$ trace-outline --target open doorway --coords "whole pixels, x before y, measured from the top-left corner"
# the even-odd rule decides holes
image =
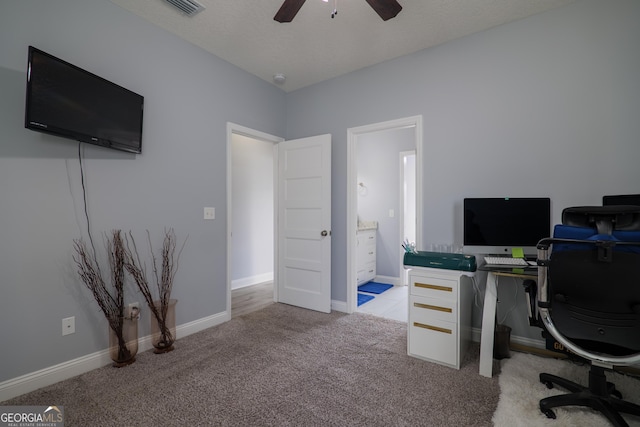
[[[402,264],[403,250],[401,244],[405,237],[411,239],[406,233],[411,229],[416,246],[420,244],[422,221],[422,203],[421,199],[422,173],[422,116],[416,116],[408,118],[348,129],[347,230],[347,312],[351,313],[358,310],[358,283],[359,279],[357,262],[359,225],[376,226],[376,279],[399,286],[406,284],[405,273]],[[406,186],[405,179],[412,180],[414,185]],[[413,197],[407,196],[407,191],[412,191]],[[404,212],[412,207],[414,212]],[[406,165],[413,161],[413,167]]]
[[[268,301],[260,301],[260,305],[279,302],[324,312],[331,311],[331,184],[331,135],[327,134],[285,141],[286,140],[234,124],[227,123],[227,302],[226,319],[230,319],[235,308],[232,296],[237,290],[267,282],[271,283],[273,297]],[[252,311],[262,307],[254,305],[256,293],[250,293],[246,298]]]
[[[233,316],[256,310],[277,300],[277,289],[273,286],[275,263],[275,220],[274,216],[275,192],[275,159],[276,145],[284,139],[228,122],[227,129],[227,231],[228,235],[227,260],[227,279],[228,283],[227,302],[228,319]]]

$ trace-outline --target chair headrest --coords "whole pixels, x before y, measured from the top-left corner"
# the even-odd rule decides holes
[[[610,205],[608,206],[582,206],[565,208],[562,213],[562,223],[566,225],[591,228],[596,229],[599,234],[611,234],[613,230],[640,231],[640,206],[620,205]]]

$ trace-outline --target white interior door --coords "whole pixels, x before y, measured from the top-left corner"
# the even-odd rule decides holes
[[[331,134],[311,137],[278,143],[278,190],[277,211],[278,217],[277,278],[278,298],[280,302],[327,313],[331,312]]]

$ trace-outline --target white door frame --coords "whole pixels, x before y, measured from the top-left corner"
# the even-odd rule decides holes
[[[406,197],[404,183],[405,185],[405,177],[406,171],[405,158],[412,155],[417,160],[416,149],[408,151],[401,151],[399,154],[399,194],[400,198],[398,219],[399,225],[399,233],[402,238],[406,238],[405,229],[405,222],[406,212],[405,208],[406,202]],[[400,286],[404,286],[408,285],[408,271],[404,269],[403,259],[404,261],[404,253],[402,250],[399,254],[399,264]],[[417,192],[414,186],[414,200],[417,196]],[[417,166],[413,168],[417,170]],[[413,225],[417,226],[417,222]],[[417,209],[417,203],[415,208]]]
[[[278,244],[277,240],[278,232],[278,220],[276,202],[278,199],[278,190],[276,181],[278,168],[277,144],[285,140],[283,138],[265,133],[230,122],[227,122],[227,142],[226,146],[227,158],[226,190],[227,196],[226,200],[227,204],[227,263],[226,267],[227,285],[226,312],[226,320],[230,320],[231,316],[231,292],[232,288],[231,269],[232,245],[232,220],[233,216],[232,207],[232,138],[234,134],[238,135],[242,135],[250,138],[273,143],[274,157],[274,174],[273,178],[274,182],[274,293],[273,297],[274,301],[278,301],[277,287],[278,279],[278,273],[276,267],[277,260],[275,255],[278,253]]]
[[[347,298],[346,305],[347,313],[354,313],[357,309],[357,271],[355,259],[356,251],[357,216],[357,142],[360,135],[374,132],[411,127],[415,127],[416,173],[416,245],[419,249],[422,236],[422,229],[423,225],[422,216],[423,205],[422,200],[422,173],[422,156],[423,136],[422,115],[410,117],[362,126],[347,129],[347,222],[346,226],[347,238]]]

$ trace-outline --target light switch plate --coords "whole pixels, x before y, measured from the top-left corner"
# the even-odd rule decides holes
[[[204,219],[207,220],[211,220],[215,219],[215,208],[213,207],[205,207],[204,210]]]

